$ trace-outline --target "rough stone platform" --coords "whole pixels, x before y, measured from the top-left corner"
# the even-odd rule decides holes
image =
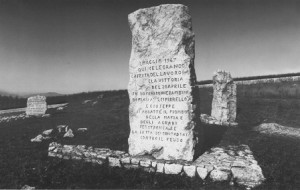
[[[203,180],[209,178],[215,181],[226,181],[235,182],[240,185],[248,187],[254,187],[261,184],[265,179],[262,173],[262,170],[253,156],[251,151],[247,145],[234,146],[222,147],[224,148],[216,147],[211,149],[192,162],[180,160],[173,161],[161,160],[157,160],[149,156],[131,156],[127,153],[123,151],[113,150],[106,148],[99,148],[87,147],[84,145],[62,145],[55,142],[49,143],[48,156],[66,159],[82,160],[99,164],[105,164],[111,167],[118,167],[130,169],[135,169],[139,168],[147,172],[154,172],[167,174],[184,175],[191,177],[199,176]]]
[[[206,114],[201,114],[200,117],[201,122],[208,124],[212,124],[216,125],[227,126],[237,127],[238,125],[238,123],[234,122],[232,122],[220,121],[211,116],[210,116]]]

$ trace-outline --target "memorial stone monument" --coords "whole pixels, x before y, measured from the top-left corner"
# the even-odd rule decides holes
[[[186,6],[178,4],[167,4],[138,10],[128,15],[129,24],[132,34],[132,47],[129,67],[130,73],[130,78],[128,86],[128,91],[130,99],[129,114],[130,123],[129,150],[129,154],[134,155],[151,155],[157,159],[174,160],[180,159],[191,161],[194,155],[194,150],[197,139],[195,132],[196,124],[199,117],[198,108],[195,98],[196,88],[195,86],[196,78],[194,67],[194,34],[192,31],[192,26],[191,17]]]
[[[222,71],[218,71],[214,74],[213,79],[213,96],[212,107],[211,116],[218,120],[222,122],[234,122],[236,118],[236,85],[233,80],[230,73],[228,72]]]
[[[45,96],[41,96],[37,95],[38,96],[29,97],[27,100],[26,116],[27,115],[44,115],[47,109],[46,97]]]

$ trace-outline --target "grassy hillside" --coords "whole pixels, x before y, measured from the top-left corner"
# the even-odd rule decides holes
[[[127,91],[119,91],[85,93],[59,97],[51,97],[47,101],[54,103],[69,103],[68,107],[63,110],[50,109],[46,112],[52,115],[48,118],[29,118],[22,120],[18,120],[7,123],[0,123],[0,188],[20,188],[25,184],[39,188],[142,188],[156,188],[231,189],[244,189],[237,186],[230,186],[228,182],[222,183],[204,182],[197,178],[193,179],[182,176],[175,176],[156,174],[151,174],[138,170],[126,170],[109,168],[80,161],[61,160],[47,156],[47,147],[52,140],[46,140],[41,143],[33,143],[29,140],[44,131],[65,123],[75,131],[75,137],[71,139],[58,138],[53,140],[63,144],[84,144],[88,146],[100,147],[126,151],[128,150],[129,123],[128,118],[128,109],[129,101]],[[238,110],[237,121],[241,124],[239,128],[227,128],[200,124],[205,130],[205,142],[204,151],[215,145],[221,146],[226,145],[245,144],[249,145],[262,169],[264,174],[267,179],[265,183],[256,189],[296,189],[300,187],[299,169],[300,145],[300,140],[283,137],[269,137],[250,130],[261,122],[273,121],[288,126],[299,127],[300,122],[299,111],[300,101],[294,98],[283,98],[277,99],[265,97],[261,98],[245,96],[238,93]],[[212,94],[212,88],[202,88],[200,95],[201,112],[210,114]],[[76,128],[88,127],[87,133],[76,133]]]

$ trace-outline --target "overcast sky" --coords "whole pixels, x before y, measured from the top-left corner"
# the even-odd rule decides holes
[[[129,79],[129,60],[131,48],[131,35],[127,18],[128,14],[138,9],[168,3],[180,3],[188,6],[191,14],[196,44],[196,51],[195,67],[198,80],[204,80],[211,79],[213,72],[219,68],[230,71],[234,77],[284,73],[300,71],[300,0],[198,0],[192,1],[186,0],[182,1],[176,0],[163,1],[149,0],[0,0],[0,90],[12,92],[46,92],[71,93],[90,91],[121,89],[126,89]]]

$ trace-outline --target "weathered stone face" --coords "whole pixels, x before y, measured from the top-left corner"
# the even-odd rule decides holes
[[[38,96],[29,97],[27,101],[26,115],[41,115],[45,114],[45,113],[47,109],[46,97],[45,96],[41,96],[37,95]]]
[[[236,118],[236,84],[234,83],[230,73],[223,71],[219,71],[214,74],[213,79],[213,96],[212,107],[211,116],[222,122],[234,122]]]
[[[195,141],[194,135],[195,119],[197,116],[195,103],[193,94],[195,91],[194,86],[196,79],[194,68],[194,34],[192,30],[191,18],[187,7],[179,4],[167,4],[138,10],[128,15],[130,28],[132,32],[132,48],[130,60],[130,78],[128,86],[128,91],[130,99],[129,113],[130,121],[129,152],[132,155],[142,155],[149,154],[158,159],[175,160],[173,159],[193,160]]]

